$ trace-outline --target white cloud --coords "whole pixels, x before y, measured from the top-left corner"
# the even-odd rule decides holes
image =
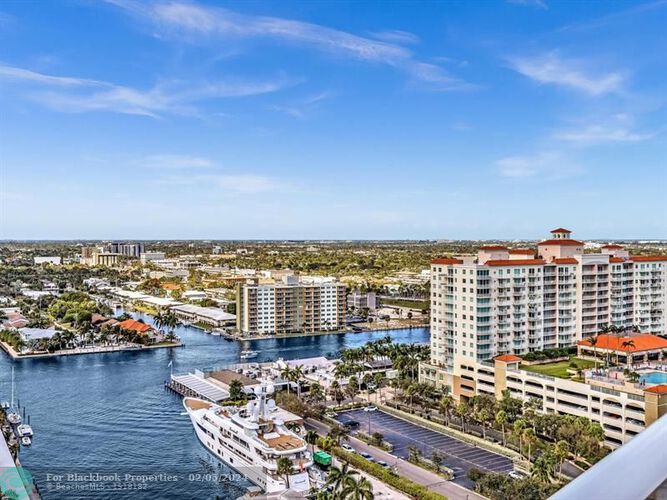
[[[230,79],[223,81],[197,82],[169,81],[159,83],[146,90],[137,89],[108,82],[65,76],[54,76],[16,67],[0,65],[0,80],[4,80],[35,85],[39,90],[29,91],[27,95],[46,106],[59,111],[74,113],[97,111],[103,111],[156,117],[165,114],[193,114],[197,111],[193,106],[196,102],[211,99],[243,97],[275,92],[295,83],[282,76],[266,81],[246,81],[238,79]],[[26,92],[24,85],[20,85],[19,92]]]
[[[172,154],[161,154],[157,155],[150,155],[133,162],[138,165],[150,168],[166,170],[200,169],[205,168],[211,168],[215,166],[215,163],[209,159],[197,156]]]
[[[391,43],[406,44],[415,44],[420,42],[420,38],[416,35],[412,33],[400,30],[387,30],[383,31],[370,33],[371,36],[377,39],[387,42]]]
[[[180,35],[189,41],[210,43],[220,39],[239,38],[263,38],[277,40],[367,62],[387,65],[405,72],[414,79],[426,82],[431,88],[439,90],[460,90],[474,88],[465,82],[448,74],[439,66],[417,60],[411,51],[400,45],[387,41],[375,40],[312,23],[275,17],[244,15],[224,8],[207,6],[196,3],[174,1],[143,4],[130,0],[107,0],[111,3],[154,25],[163,33]],[[401,34],[404,42],[409,34],[394,31],[385,33],[393,33],[394,39]]]
[[[597,96],[609,93],[619,92],[625,79],[623,75],[617,72],[609,72],[594,74],[590,69],[586,68],[587,64],[580,60],[566,60],[560,57],[557,52],[553,51],[536,57],[515,58],[510,60],[511,67],[516,71],[533,80],[543,84],[552,84],[578,90],[593,96]]]
[[[618,142],[623,143],[643,141],[651,138],[654,134],[644,134],[638,133],[629,128],[620,126],[596,125],[590,125],[580,129],[573,129],[557,132],[554,136],[556,139],[582,145],[589,145]]]
[[[548,9],[548,5],[542,0],[507,0],[508,3],[517,5],[533,7],[536,7],[544,9]]]
[[[53,76],[40,73],[21,68],[0,64],[0,79],[32,82],[41,84],[65,87],[96,86],[109,86],[107,83],[95,80],[69,77]]]
[[[271,106],[271,109],[287,114],[295,118],[303,119],[310,113],[316,109],[324,101],[330,99],[333,95],[333,93],[329,91],[324,91],[319,93],[309,96],[300,100],[290,102],[289,104]]]
[[[581,174],[583,171],[582,167],[572,162],[561,154],[556,152],[547,151],[531,155],[523,155],[509,156],[496,161],[495,163],[499,171],[500,175],[510,178],[538,178],[557,179],[572,177]]]

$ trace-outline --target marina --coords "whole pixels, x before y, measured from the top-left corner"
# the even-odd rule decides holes
[[[12,360],[7,356],[0,356],[0,373],[4,374],[4,383],[0,383],[1,399],[9,399],[11,367],[15,367],[16,388],[22,402],[30,411],[32,429],[37,435],[31,445],[21,449],[21,462],[34,477],[45,499],[91,498],[85,492],[60,491],[45,475],[89,472],[131,474],[175,474],[179,479],[172,482],[154,481],[132,491],[132,498],[143,500],[158,498],[239,498],[252,484],[221,463],[204,448],[197,439],[188,418],[183,416],[182,396],[163,390],[172,373],[183,374],[208,366],[238,365],[242,350],[253,350],[259,353],[253,362],[260,363],[277,360],[324,356],[332,360],[343,347],[359,347],[370,340],[390,334],[397,342],[418,343],[428,342],[429,329],[417,329],[248,341],[225,341],[220,337],[202,334],[202,330],[186,325],[176,327],[176,333],[187,347],[176,349],[154,349],[147,352],[115,352],[57,358]],[[104,498],[127,499],[126,491],[106,492]],[[149,316],[135,313],[149,324],[152,320]]]

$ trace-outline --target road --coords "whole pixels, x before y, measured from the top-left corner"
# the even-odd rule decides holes
[[[374,459],[386,462],[395,468],[396,472],[400,475],[426,487],[432,491],[442,494],[451,500],[484,500],[484,498],[469,490],[455,483],[444,480],[443,478],[434,473],[417,466],[377,448],[372,447],[361,441],[351,436],[349,444],[357,451],[369,453]],[[307,419],[306,423],[307,427],[314,429],[321,435],[326,435],[330,429],[328,425],[312,419]]]

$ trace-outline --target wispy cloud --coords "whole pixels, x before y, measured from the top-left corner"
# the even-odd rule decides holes
[[[546,2],[542,0],[506,0],[507,3],[524,6],[541,8],[542,9],[548,9],[548,6]]]
[[[105,87],[111,85],[101,81],[90,79],[71,77],[54,76],[36,72],[22,68],[4,65],[0,64],[0,79],[26,82],[30,82],[47,85],[63,87],[71,87],[92,86]]]
[[[520,155],[504,157],[495,162],[501,176],[511,178],[535,178],[558,179],[571,177],[579,175],[583,172],[583,168],[557,152],[547,151],[529,155]]]
[[[610,72],[594,73],[589,64],[582,60],[564,59],[555,50],[535,57],[514,58],[510,60],[510,65],[514,70],[539,83],[558,85],[580,91],[593,96],[597,96],[620,91],[625,79],[624,75],[618,72]]]
[[[333,97],[333,93],[329,91],[325,91],[312,95],[311,95],[299,100],[293,101],[287,104],[274,105],[270,109],[287,114],[295,118],[302,119],[319,107],[322,102]]]
[[[554,138],[564,141],[582,145],[590,145],[608,143],[627,143],[643,141],[651,138],[656,134],[639,133],[628,127],[618,126],[600,125],[599,124],[586,126],[580,129],[571,129],[558,132],[554,134]]]
[[[134,164],[149,168],[163,170],[175,170],[198,169],[202,169],[215,167],[215,163],[211,160],[203,157],[190,155],[172,154],[160,154],[158,155],[150,155],[132,162]]]
[[[276,17],[244,15],[225,8],[208,6],[192,2],[173,1],[169,2],[160,1],[144,4],[129,0],[107,0],[115,5],[151,24],[163,35],[179,35],[191,42],[211,43],[221,39],[243,39],[252,38],[277,40],[360,61],[391,66],[406,73],[413,79],[424,83],[434,90],[467,90],[475,87],[449,74],[439,66],[421,61],[408,49],[396,43],[368,38],[317,24]],[[403,44],[407,35],[402,32],[393,32],[394,38],[403,33]]]
[[[404,44],[415,44],[420,42],[420,38],[416,35],[412,33],[406,31],[398,30],[384,30],[386,31],[374,32],[370,33],[371,36],[376,39],[391,43]]]
[[[196,114],[195,102],[213,99],[243,97],[275,92],[295,83],[284,76],[261,82],[232,79],[222,81],[200,82],[170,81],[161,82],[148,89],[140,89],[108,82],[75,77],[50,75],[12,66],[0,65],[0,80],[13,81],[23,85],[17,86],[19,92],[48,107],[59,111],[74,113],[100,111],[156,117],[166,114]],[[31,84],[38,89],[27,89],[24,84]]]

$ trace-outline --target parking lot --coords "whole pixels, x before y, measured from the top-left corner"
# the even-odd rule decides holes
[[[455,474],[454,482],[471,489],[474,485],[467,477],[467,471],[472,468],[477,468],[483,471],[501,472],[508,473],[514,468],[511,459],[464,442],[444,434],[427,429],[380,411],[366,412],[360,409],[340,413],[336,419],[343,424],[350,421],[359,421],[359,428],[353,429],[368,433],[370,424],[370,433],[380,432],[385,440],[394,446],[392,454],[403,459],[408,459],[409,447],[414,446],[420,450],[423,457],[430,459],[433,451],[437,450],[443,458],[443,465],[453,470]]]

